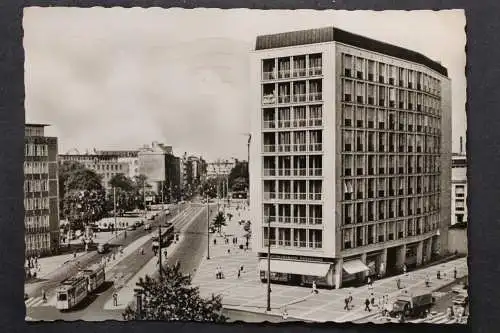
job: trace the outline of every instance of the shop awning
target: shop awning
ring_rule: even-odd
[[[275,260],[271,259],[271,273],[277,273],[294,274],[321,277],[325,277],[330,269],[330,263],[303,262],[295,261],[279,260]],[[267,272],[268,264],[267,259],[261,259],[259,263],[259,270]]]
[[[362,272],[369,271],[369,268],[360,260],[351,260],[343,263],[343,269],[349,274],[354,274]]]

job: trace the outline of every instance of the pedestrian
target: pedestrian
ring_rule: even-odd
[[[375,298],[373,293],[372,292],[370,302],[373,308],[375,305]]]
[[[430,287],[430,280],[428,275],[426,275],[425,279],[425,283],[426,287]]]
[[[366,297],[365,304],[365,311],[371,312],[370,305],[370,300],[367,298]]]
[[[347,296],[344,300],[345,303],[344,310],[349,310],[349,299]]]
[[[238,278],[239,279],[241,275],[241,270],[238,270],[237,276]]]
[[[219,279],[219,268],[217,265],[216,272],[216,279]]]
[[[47,298],[45,290],[42,290],[42,298],[44,303],[48,302],[47,301]]]
[[[215,237],[213,241],[215,247],[216,244],[216,240]]]
[[[403,272],[406,276],[407,274],[407,268],[406,264],[403,264]]]
[[[457,279],[457,270],[455,266],[454,269],[454,279]]]
[[[244,267],[242,264],[240,267],[240,271],[243,272],[244,268]]]
[[[285,305],[282,315],[283,320],[287,320],[288,316],[287,309]]]
[[[437,279],[440,280],[441,278],[441,273],[439,269],[436,274],[437,275]]]
[[[316,281],[313,281],[312,284],[312,293],[317,294],[318,294],[317,286],[316,285]]]
[[[397,278],[396,282],[398,290],[399,289],[401,289],[401,282],[400,278]]]
[[[349,292],[348,301],[348,306],[350,310],[352,308],[352,304],[353,298],[351,292]]]
[[[116,306],[114,307],[118,306],[118,295],[116,291],[113,294],[113,306]]]

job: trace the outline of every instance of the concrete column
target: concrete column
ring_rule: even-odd
[[[361,256],[360,260],[366,265],[367,254],[365,253],[364,252]],[[362,281],[365,281],[368,274],[368,272],[366,271],[360,274]]]
[[[401,271],[403,264],[405,264],[406,258],[406,244],[404,244],[397,249],[396,268]]]
[[[343,263],[343,259],[338,259],[335,265],[334,272],[334,279],[335,289],[340,289],[342,285],[342,278],[343,270],[342,272]]]
[[[418,266],[422,265],[423,249],[423,241],[420,241],[417,246],[417,251],[416,256],[417,266]]]
[[[335,269],[333,265],[331,265],[330,269],[326,277],[326,281],[329,287],[333,287],[334,283],[334,269]]]
[[[385,276],[387,269],[387,248],[384,248],[382,253],[381,255],[379,267],[378,270],[381,277]]]
[[[430,261],[432,253],[432,238],[429,238],[426,242],[424,250],[425,256],[427,262]]]

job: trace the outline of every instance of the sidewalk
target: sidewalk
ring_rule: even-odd
[[[39,265],[38,269],[33,268],[32,272],[36,270],[37,276],[36,280],[26,283],[36,283],[40,279],[42,279],[53,272],[60,268],[64,265],[72,261],[77,261],[79,257],[85,254],[85,252],[78,252],[75,259],[73,254],[67,254],[59,255],[48,257],[43,257],[38,259],[38,265]]]
[[[104,310],[117,310],[119,309],[124,310],[128,305],[134,301],[134,289],[138,287],[136,285],[140,278],[143,278],[147,275],[151,276],[153,274],[158,270],[158,257],[154,256],[151,260],[144,265],[132,278],[126,280],[124,279],[118,279],[114,287],[118,295],[118,305],[114,307],[112,295],[107,301],[104,306]],[[167,247],[168,255],[174,253],[178,245],[182,242],[183,237],[181,234],[179,241],[174,242]],[[166,266],[168,258],[162,255],[162,264]],[[164,251],[165,247],[161,250]]]
[[[209,297],[213,294],[220,294],[223,298],[223,304],[225,308],[260,313],[266,313],[267,284],[261,283],[258,270],[258,261],[256,255],[250,251],[240,250],[232,244],[224,244],[222,237],[214,236],[217,240],[217,246],[210,242],[210,260],[203,259],[193,280],[193,285],[199,286],[202,297]],[[271,302],[272,312],[267,314],[281,315],[283,308],[287,307],[288,316],[297,320],[319,322],[329,321],[346,322],[357,320],[372,315],[378,311],[376,307],[370,312],[364,312],[364,301],[371,293],[366,285],[357,288],[325,289],[319,289],[319,294],[312,294],[309,288],[276,284],[272,284]],[[425,288],[425,278],[428,274],[431,282],[429,290],[433,292],[454,281],[453,276],[453,270],[456,266],[458,278],[468,275],[467,258],[460,258],[455,260],[403,274],[375,281],[373,285],[373,293],[376,300],[384,295],[388,295],[391,303],[402,291],[397,289],[396,280],[401,278],[401,285],[405,288]],[[239,218],[237,213],[223,230],[228,235],[233,234],[240,237],[239,244],[245,244],[241,237],[244,233],[243,226],[238,225]],[[344,310],[344,300],[350,292],[353,298],[353,309],[349,311]],[[216,267],[221,267],[226,279],[215,279]],[[237,273],[241,264],[245,269],[238,280]],[[441,279],[437,280],[436,273],[439,269],[441,273]],[[228,248],[232,250],[230,254],[226,253]]]

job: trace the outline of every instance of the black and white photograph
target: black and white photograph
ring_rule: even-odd
[[[466,18],[463,10],[374,11],[362,10],[301,10],[26,7],[23,14],[25,64],[24,217],[25,236],[24,295],[27,321],[143,321],[249,322],[468,324],[469,314],[466,119]]]

